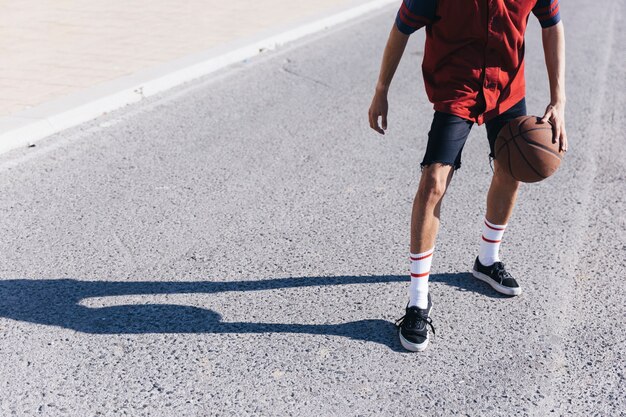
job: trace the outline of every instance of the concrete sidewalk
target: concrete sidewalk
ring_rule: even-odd
[[[320,0],[295,4],[286,0],[241,0],[234,2],[219,0],[189,0],[182,3],[169,0],[138,0],[131,2],[116,0],[14,1],[4,2],[0,16],[0,117],[10,116],[27,109],[129,74],[149,68],[226,43],[253,36],[266,30],[291,24],[355,4],[354,0]]]

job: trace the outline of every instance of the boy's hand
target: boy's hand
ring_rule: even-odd
[[[552,126],[553,136],[552,142],[555,143],[559,140],[559,150],[565,152],[567,151],[568,145],[564,119],[564,104],[560,103],[552,104],[547,106],[545,113],[541,120],[541,123],[549,122]]]
[[[374,96],[368,113],[369,117],[369,121],[370,127],[379,133],[384,135],[387,128],[387,118],[388,108],[387,93],[382,91],[377,91]],[[379,125],[379,117],[381,117],[381,125]]]

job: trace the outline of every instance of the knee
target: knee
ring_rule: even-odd
[[[452,169],[452,167],[436,164],[423,168],[418,191],[418,198],[424,205],[435,205],[442,199],[447,189],[448,179]]]
[[[494,166],[494,179],[499,185],[508,189],[517,190],[521,183],[511,176],[507,169],[500,165],[496,159]]]

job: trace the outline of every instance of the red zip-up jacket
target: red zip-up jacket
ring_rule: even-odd
[[[422,68],[426,92],[435,110],[456,115],[481,124],[506,111],[525,96],[524,63],[524,36],[529,15],[533,12],[544,29],[560,22],[559,0],[404,0],[396,17],[396,24],[401,33],[410,34],[421,27],[426,26],[426,41]]]

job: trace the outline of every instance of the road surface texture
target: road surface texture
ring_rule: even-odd
[[[383,49],[395,12],[393,8],[310,38],[50,138],[33,147],[0,156],[0,260],[0,415],[153,416],[624,416],[626,408],[624,307],[626,158],[624,135],[626,33],[620,25],[626,15],[624,2],[593,3],[574,0],[562,5],[568,45],[568,132],[571,146],[561,170],[544,182],[523,187],[503,245],[503,258],[525,290],[518,298],[504,298],[468,274],[477,250],[490,174],[485,127],[475,127],[466,146],[463,161],[446,198],[431,280],[436,336],[424,354],[404,352],[392,322],[402,315],[407,298],[409,215],[432,113],[424,94],[420,69],[424,32],[413,36],[390,93],[390,128],[385,138],[369,130],[366,116]],[[529,112],[541,115],[549,100],[538,22],[531,15],[527,38],[527,74]]]

